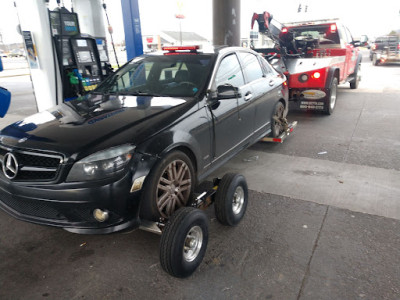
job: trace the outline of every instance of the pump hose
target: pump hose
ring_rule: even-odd
[[[113,49],[113,50],[115,57],[118,68],[120,67],[117,56],[115,48],[115,46],[112,33],[112,28],[109,19],[107,11],[107,8],[104,0],[103,1],[103,5],[102,5],[104,9],[108,25],[109,35],[110,33],[111,42]]]

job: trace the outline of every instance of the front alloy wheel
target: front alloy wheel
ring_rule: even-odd
[[[158,210],[161,216],[166,218],[171,215],[177,208],[185,206],[190,196],[192,186],[191,173],[187,164],[183,161],[177,159],[168,164],[165,169],[164,169],[157,185],[157,196],[156,201]]]
[[[151,221],[157,221],[161,218],[168,218],[179,208],[187,206],[191,200],[195,185],[195,174],[193,164],[190,158],[183,152],[175,150],[165,155],[152,169],[145,182],[142,194],[140,213],[140,218]]]

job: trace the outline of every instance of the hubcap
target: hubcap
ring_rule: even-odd
[[[185,206],[189,198],[191,190],[191,176],[190,169],[184,161],[180,160],[176,160],[169,163],[164,170],[159,180],[157,187],[157,207],[161,216],[167,218],[177,209],[183,206]]]
[[[198,226],[193,226],[189,231],[185,239],[185,241],[183,251],[183,255],[184,259],[188,262],[195,260],[199,253],[201,249],[203,241],[203,233],[202,229]]]
[[[243,207],[244,203],[244,191],[242,187],[240,186],[238,186],[235,191],[234,196],[233,194],[232,207],[233,213],[236,214],[236,215],[240,213]]]

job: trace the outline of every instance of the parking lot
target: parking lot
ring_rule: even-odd
[[[212,207],[207,210],[210,223],[209,243],[205,258],[197,271],[189,279],[180,280],[167,275],[160,266],[158,254],[159,236],[139,230],[108,235],[77,235],[62,230],[21,222],[0,211],[0,299],[276,299],[400,299],[400,199],[400,134],[398,128],[400,124],[400,65],[372,66],[367,56],[364,55],[363,76],[358,90],[350,90],[348,84],[339,87],[336,111],[330,116],[293,111],[289,112],[289,120],[299,122],[295,132],[282,144],[257,143],[224,166],[215,176],[219,176],[227,172],[240,172],[246,176],[250,191],[248,209],[243,221],[235,228],[224,227],[217,222]],[[14,94],[8,115],[0,121],[2,127],[36,111],[31,85],[22,61],[13,60],[13,69],[0,73],[0,85],[9,89]]]

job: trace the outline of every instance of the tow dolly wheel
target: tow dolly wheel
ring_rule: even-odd
[[[229,173],[224,175],[220,182],[216,193],[215,200],[215,213],[217,218],[220,223],[224,225],[235,226],[240,222],[244,215],[247,207],[248,197],[248,190],[247,183],[244,176],[239,174]]]
[[[162,233],[160,244],[160,261],[163,269],[172,276],[182,278],[190,276],[195,271],[202,261],[207,247],[208,239],[208,219],[203,211],[192,207],[184,207],[177,210],[168,221]]]

